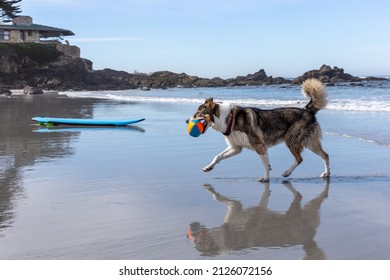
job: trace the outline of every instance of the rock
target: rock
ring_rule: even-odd
[[[382,77],[377,77],[369,76],[363,79],[366,81],[386,81],[390,79]]]
[[[226,86],[226,81],[219,77],[215,77],[210,80],[210,84],[214,87],[221,87]]]
[[[106,68],[106,69],[89,72],[85,74],[85,79],[79,79],[81,85],[84,89],[95,90],[119,90],[134,89],[138,88],[142,86],[138,80],[132,78],[139,75],[130,74],[124,71],[118,71]]]
[[[291,80],[283,78],[284,77],[275,77],[277,78],[273,78],[273,84],[279,85],[282,84],[290,84],[291,82]]]
[[[9,89],[11,88],[5,87],[0,87],[0,95],[11,96],[12,94],[11,90]]]
[[[254,73],[255,74],[249,74],[244,78],[248,81],[264,81],[267,77],[266,73],[265,73],[264,69],[260,69],[259,71]]]
[[[36,95],[43,94],[43,90],[40,88],[30,86],[26,86],[23,90],[23,93],[26,95]]]
[[[319,69],[318,71],[320,76],[331,76],[333,71],[331,67],[327,65],[322,65]],[[336,68],[335,66],[334,68]]]
[[[320,80],[324,83],[330,84],[334,83],[343,82],[359,82],[363,81],[359,78],[346,73],[344,73],[344,69],[335,66],[333,69],[329,66],[327,65],[323,65],[317,70],[311,70],[304,73],[303,75],[296,78],[291,82],[294,84],[300,84],[307,79],[311,78],[315,78]]]
[[[57,78],[55,78],[48,80],[46,83],[47,87],[55,89],[56,88],[61,85],[62,81],[61,80]]]

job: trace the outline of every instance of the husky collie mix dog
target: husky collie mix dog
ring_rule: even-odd
[[[213,98],[207,99],[189,120],[199,119],[204,121],[205,125],[204,134],[210,126],[224,135],[228,146],[224,151],[214,157],[210,164],[203,168],[203,172],[209,172],[222,160],[238,154],[245,148],[252,149],[258,153],[264,166],[264,176],[258,179],[261,183],[269,181],[269,175],[271,168],[267,151],[268,148],[285,141],[287,146],[295,158],[295,162],[282,175],[287,178],[303,160],[301,153],[305,147],[309,149],[322,158],[325,168],[320,177],[330,177],[329,160],[329,155],[322,149],[321,140],[322,132],[319,124],[316,119],[316,113],[327,105],[327,94],[323,83],[316,79],[308,79],[302,83],[302,92],[304,96],[310,98],[309,103],[303,108],[297,108],[291,107],[266,110],[250,107],[242,107],[229,104],[214,102]]]

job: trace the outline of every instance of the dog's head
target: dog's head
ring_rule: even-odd
[[[207,98],[203,104],[199,106],[196,112],[191,118],[186,121],[187,123],[190,121],[197,119],[197,120],[201,120],[205,122],[205,128],[203,132],[204,134],[210,126],[214,123],[214,115],[218,115],[219,105],[213,101],[213,98]]]
[[[201,255],[209,256],[218,255],[220,252],[218,247],[214,241],[213,236],[209,234],[209,230],[207,229],[202,225],[198,222],[194,222],[189,225],[189,227],[187,233],[187,238],[194,243],[197,250],[203,254]]]

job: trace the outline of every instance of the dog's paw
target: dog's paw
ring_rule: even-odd
[[[281,175],[284,177],[289,177],[290,176],[292,172],[288,170],[287,170]]]
[[[319,176],[322,178],[326,178],[330,177],[330,172],[328,171],[329,172],[324,172]]]
[[[202,170],[202,171],[207,172],[211,171],[214,167],[209,165],[209,166],[204,167]]]
[[[258,181],[263,183],[268,182],[269,182],[269,178],[267,177],[262,177],[258,179]]]

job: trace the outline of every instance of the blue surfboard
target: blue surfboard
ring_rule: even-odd
[[[114,120],[108,119],[90,119],[68,118],[63,118],[41,117],[33,117],[32,120],[37,122],[40,124],[45,125],[49,124],[58,125],[62,124],[63,125],[70,125],[93,126],[124,126],[140,122],[146,119],[143,118],[139,119],[130,119],[118,120],[112,119]]]

